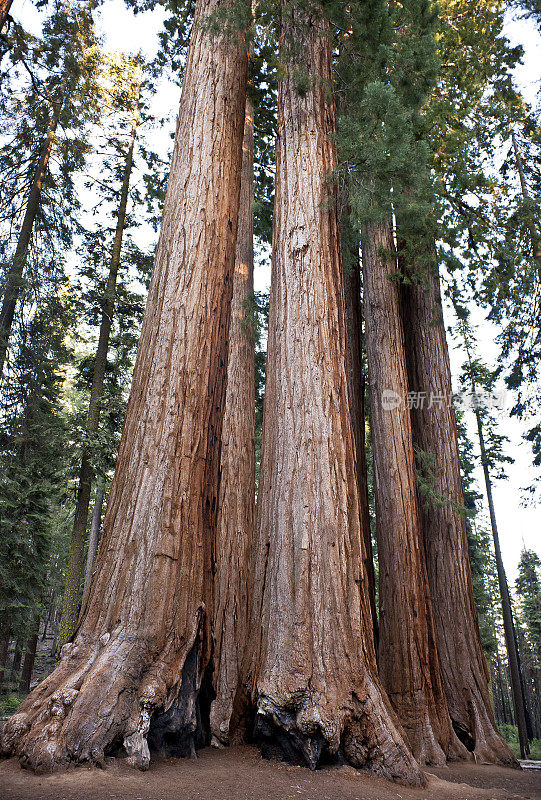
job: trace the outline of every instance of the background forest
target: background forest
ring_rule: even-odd
[[[0,630],[0,713],[13,714],[28,691],[54,668],[59,651],[70,640],[91,580],[125,413],[167,183],[179,93],[193,18],[193,3],[168,0],[156,8],[146,0],[121,2],[1,0],[0,73]],[[541,561],[539,548],[541,469],[541,221],[541,144],[539,75],[525,74],[521,36],[531,65],[540,54],[541,15],[537,3],[496,0],[450,0],[364,3],[353,24],[339,2],[324,3],[336,32],[338,182],[344,199],[343,267],[346,284],[358,277],[359,243],[351,228],[378,226],[392,213],[403,223],[402,260],[397,280],[416,286],[408,260],[414,252],[418,270],[438,261],[456,404],[467,532],[475,601],[497,724],[516,754],[541,759]],[[256,476],[260,465],[269,297],[277,88],[284,75],[277,54],[276,7],[264,2],[257,7],[249,83],[254,123],[254,284],[240,301],[253,345]],[[359,383],[364,424],[362,432],[377,597],[379,585],[374,481],[370,375]],[[445,504],[429,452],[416,448],[416,475],[423,504]],[[310,90],[310,78],[299,69],[296,79],[299,97]],[[520,684],[513,687],[512,658],[516,659]],[[228,18],[211,22],[223,28],[237,22]],[[416,188],[400,200],[399,186]],[[368,355],[365,341],[360,360],[366,369]],[[427,400],[411,395],[411,408]],[[516,703],[524,717],[521,737]],[[366,305],[365,285],[356,293]]]

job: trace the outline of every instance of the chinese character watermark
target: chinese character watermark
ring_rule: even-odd
[[[506,406],[506,390],[487,391],[478,389],[474,392],[462,391],[451,394],[420,391],[410,391],[405,398],[389,388],[382,391],[381,400],[382,408],[386,411],[392,411],[403,406],[411,410],[434,409],[442,410],[457,405],[463,408],[496,410],[503,411]]]

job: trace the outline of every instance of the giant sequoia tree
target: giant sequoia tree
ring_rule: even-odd
[[[380,600],[379,664],[382,681],[405,729],[414,754],[421,763],[444,763],[447,755],[461,747],[454,741],[443,688],[424,553],[410,417],[407,402],[407,379],[394,243],[390,223],[368,225],[363,246],[363,265],[367,353],[369,373],[371,422],[374,459]]]
[[[430,262],[416,274],[409,269],[409,281],[403,284],[401,292],[409,387],[410,391],[421,393],[422,401],[413,405],[411,415],[415,446],[433,460],[432,468],[435,484],[431,487],[432,493],[423,504],[423,535],[443,679],[449,712],[455,731],[475,757],[483,761],[515,765],[516,761],[508,747],[496,730],[488,684],[488,672],[482,649],[473,595],[459,458],[456,417],[453,406],[449,357],[443,321],[437,267]]]
[[[128,408],[98,556],[98,566],[74,642],[66,647],[60,666],[31,694],[2,732],[2,748],[36,769],[51,769],[71,761],[102,761],[105,752],[122,741],[131,761],[144,769],[150,763],[147,737],[159,748],[171,734],[178,753],[190,752],[203,735],[202,686],[211,651],[212,577],[222,417],[239,195],[247,65],[247,51],[238,32],[223,38],[211,37],[204,18],[231,5],[225,0],[199,0],[185,75],[164,214]]]
[[[368,768],[383,775],[419,784],[423,778],[396,726],[396,720],[377,677],[363,545],[348,396],[346,340],[337,204],[329,178],[336,165],[334,143],[334,108],[327,91],[332,78],[330,32],[313,6],[309,14],[284,2],[281,22],[282,62],[287,73],[279,86],[274,228],[267,371],[257,529],[255,541],[250,653],[247,678],[249,695],[255,708],[255,735],[265,749],[314,767],[324,758],[341,756],[354,766]]]

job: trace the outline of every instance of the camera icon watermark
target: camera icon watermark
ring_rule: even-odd
[[[474,392],[464,390],[453,393],[442,393],[419,391],[410,391],[404,397],[391,389],[384,389],[381,395],[381,405],[384,411],[392,411],[403,406],[410,410],[417,409],[440,409],[449,408],[455,405],[473,410],[481,409],[503,411],[506,406],[507,394],[505,390],[494,390],[490,391],[478,389]]]

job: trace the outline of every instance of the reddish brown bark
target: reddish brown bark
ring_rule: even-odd
[[[333,141],[335,118],[327,90],[331,80],[331,39],[322,20],[285,4],[282,8],[282,62],[289,62],[288,73],[279,86],[273,253],[262,454],[253,568],[254,578],[247,686],[255,712],[255,736],[265,752],[314,767],[323,759],[341,757],[353,765],[417,785],[424,780],[395,724],[395,718],[377,677],[363,548],[348,396],[345,320],[337,204],[328,179],[337,163]],[[297,90],[297,71],[310,74],[311,86],[306,92]]]
[[[202,686],[210,655],[213,611],[212,576],[228,334],[236,238],[247,67],[246,47],[234,37],[212,38],[200,21],[209,13],[229,7],[229,0],[198,0],[183,86],[172,163],[160,236],[115,475],[110,492],[94,577],[73,644],[67,645],[60,665],[30,696],[2,730],[2,752],[17,755],[33,769],[52,769],[72,761],[102,762],[105,753],[122,742],[131,762],[145,769],[149,762],[149,744],[161,749],[167,744],[175,755],[188,754],[204,738]]]
[[[442,684],[425,562],[410,417],[407,401],[407,380],[404,350],[404,335],[401,323],[396,261],[391,224],[367,226],[363,250],[363,283],[370,396],[370,418],[374,460],[379,577],[379,668],[382,682],[405,730],[414,754],[421,764],[442,764],[448,755],[452,738],[452,730]],[[386,407],[393,398],[396,402],[394,409]]]
[[[243,145],[241,185],[230,330],[227,387],[222,434],[221,485],[216,540],[215,609],[214,635],[215,639],[213,683],[216,695],[211,707],[210,724],[214,744],[229,744],[233,705],[238,686],[243,653],[247,635],[248,593],[247,585],[250,549],[253,539],[255,504],[255,412],[254,335],[249,313],[253,290],[253,111],[251,103],[247,100]]]
[[[450,400],[452,391],[448,349],[443,322],[438,275],[431,268],[426,277],[426,289],[419,280],[402,284],[401,290],[409,387],[411,391],[427,393],[421,408],[412,408],[411,415],[415,446],[434,457],[435,492],[450,502],[442,504],[428,501],[423,508],[423,532],[428,575],[433,602],[434,616],[448,708],[456,733],[478,760],[512,765],[516,762],[510,750],[496,730],[488,686],[488,672],[482,649],[474,600],[464,515],[460,512],[463,502],[455,411]]]
[[[10,10],[13,0],[0,0],[0,33],[3,29],[6,21],[9,14]]]

